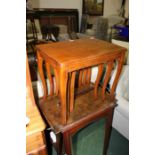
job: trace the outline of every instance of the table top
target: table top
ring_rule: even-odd
[[[69,116],[66,125],[62,124],[61,119],[62,121],[62,117],[60,114],[60,110],[61,110],[58,104],[60,101],[58,97],[54,96],[53,97],[47,96],[49,97],[45,100],[42,99],[42,97],[39,101],[39,104],[40,108],[50,127],[53,130],[57,133],[62,132],[68,128],[70,128],[74,123],[74,125],[80,122],[80,121],[98,113],[102,113],[108,109],[110,107],[112,107],[116,105],[115,103],[116,101],[115,99],[111,99],[111,97],[107,94],[106,93],[104,103],[101,98],[101,97],[97,100],[94,100],[94,93],[92,89],[91,91],[89,91],[84,95],[79,95],[79,96],[75,98],[75,103],[74,103],[76,107],[73,112],[71,112]],[[101,88],[99,88],[99,95],[100,97],[101,95]],[[52,101],[52,105],[51,103]]]
[[[115,55],[119,54],[123,51],[126,51],[126,49],[120,46],[101,40],[96,39],[92,39],[86,38],[88,39],[79,39],[72,41],[64,41],[50,44],[46,44],[38,45],[36,47],[42,56],[43,56],[47,59],[51,60],[52,62],[61,66],[70,68],[72,70],[77,69],[79,68],[75,68],[75,66],[82,67],[86,67],[93,64],[95,65],[94,61],[95,62],[98,62],[95,64],[102,63],[103,61],[103,57],[105,58],[112,57]]]

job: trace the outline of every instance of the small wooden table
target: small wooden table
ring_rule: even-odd
[[[70,41],[66,41],[49,44],[37,45],[36,48],[38,52],[37,51],[38,62],[38,66],[44,90],[44,100],[47,96],[47,91],[46,84],[42,67],[43,63],[44,59],[45,60],[47,69],[47,73],[49,80],[51,79],[49,73],[50,75],[50,68],[49,66],[51,65],[55,72],[57,82],[61,101],[61,105],[62,107],[61,109],[62,119],[63,124],[66,124],[67,120],[67,112],[66,108],[67,100],[66,102],[67,96],[67,85],[69,73],[80,69],[101,64],[114,59],[114,58],[119,60],[118,62],[119,68],[116,79],[113,86],[112,87],[112,94],[114,94],[118,79],[120,74],[124,56],[126,49],[122,47],[112,44],[108,42],[96,39],[77,39],[79,40]]]
[[[95,39],[80,39],[72,41],[66,41],[49,44],[40,45],[36,45],[38,62],[38,67],[43,86],[44,92],[43,98],[40,98],[39,104],[40,108],[50,127],[57,135],[62,132],[65,149],[67,155],[71,155],[71,136],[77,132],[78,130],[95,121],[101,118],[106,118],[105,133],[104,150],[104,154],[106,154],[108,146],[110,134],[110,130],[112,122],[112,117],[116,101],[114,97],[114,93],[121,71],[124,57],[126,49],[122,47],[101,40]],[[117,70],[115,78],[109,93],[106,92],[106,87],[112,71],[113,66],[115,61],[119,62],[118,63]],[[87,88],[90,88],[92,84],[90,81],[91,73],[91,68],[94,66],[98,66],[98,72],[95,84],[93,84],[93,90],[86,93]],[[45,62],[46,74],[50,84],[50,92],[47,92],[46,80],[45,80],[43,68],[43,62]],[[104,81],[102,86],[99,90],[99,82],[101,78],[103,71],[104,65],[106,65],[106,72],[104,76]],[[61,138],[56,138],[60,140],[58,140],[58,144],[56,147],[58,151],[58,154],[61,154],[61,150],[62,146]],[[51,68],[49,67],[53,67],[56,84],[56,88],[54,90],[53,88],[55,84],[51,75]],[[75,88],[76,78],[76,73],[79,73],[78,86],[79,87]]]

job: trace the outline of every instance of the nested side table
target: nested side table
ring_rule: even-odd
[[[39,71],[43,86],[44,92],[44,96],[40,100],[40,108],[44,116],[52,130],[56,133],[63,133],[63,139],[67,155],[71,155],[71,136],[75,133],[80,129],[93,122],[103,117],[107,119],[106,127],[105,131],[106,131],[104,147],[104,152],[106,155],[110,133],[110,129],[112,121],[113,110],[116,105],[115,100],[114,94],[121,71],[124,57],[126,49],[122,47],[103,41],[95,39],[80,39],[73,41],[68,41],[60,42],[53,44],[36,45],[37,51],[38,65]],[[113,67],[115,61],[117,61],[117,72],[113,84],[109,93],[106,92],[106,87],[110,77]],[[94,85],[90,82],[91,72],[91,68],[98,65],[98,73],[97,78]],[[47,92],[47,89],[45,77],[43,70],[43,62],[45,62],[47,77],[49,81],[50,85],[50,92]],[[104,76],[104,80],[103,84],[101,88],[99,87],[99,83],[102,76],[104,67],[106,67],[106,71]],[[78,74],[78,87],[75,87],[76,77],[77,72]],[[55,77],[51,76],[50,68],[53,68]],[[57,146],[60,148],[60,142]]]

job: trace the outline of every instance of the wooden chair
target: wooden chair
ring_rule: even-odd
[[[38,32],[39,30],[37,28],[36,21],[35,21],[36,19],[32,17],[27,19],[26,20],[26,45],[28,53],[33,53],[35,54],[36,52],[35,45],[39,44],[50,43],[53,41],[49,41],[49,40],[47,41],[44,37],[43,38],[44,34],[40,34],[42,35],[42,39],[39,39]]]
[[[38,40],[37,30],[36,27],[35,22],[33,18],[32,18],[28,20],[27,18],[26,23],[26,39],[27,51],[30,47],[33,52],[34,50],[34,46],[35,44]],[[32,32],[29,32],[30,31]],[[30,33],[32,34],[29,34]]]
[[[66,154],[71,155],[71,136],[76,133],[81,129],[94,122],[102,118],[106,119],[105,129],[104,148],[103,154],[106,154],[108,146],[111,128],[113,113],[113,111],[116,105],[116,101],[114,95],[115,89],[121,72],[125,51],[124,53],[124,48],[121,53],[120,51],[116,56],[114,55],[110,57],[106,57],[106,61],[98,64],[98,72],[96,80],[94,84],[90,82],[91,76],[91,70],[93,66],[83,67],[80,69],[72,71],[68,73],[68,78],[66,88],[67,93],[66,115],[66,123],[63,122],[62,107],[61,101],[62,97],[60,93],[60,73],[58,69],[50,64],[49,61],[43,59],[39,51],[37,52],[39,73],[42,80],[43,87],[44,91],[44,95],[39,101],[39,106],[42,113],[49,127],[57,136],[57,143],[55,144],[58,155],[62,154],[62,144],[64,144]],[[117,71],[112,87],[108,92],[106,89],[106,87],[110,78],[113,67],[115,61],[118,61]],[[48,79],[50,84],[50,92],[47,91],[45,76],[43,70],[43,63],[44,61]],[[104,78],[102,86],[100,86],[100,80],[104,72]],[[54,75],[51,76],[51,67],[52,67],[54,71]]]

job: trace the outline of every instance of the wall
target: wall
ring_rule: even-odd
[[[36,8],[65,8],[78,9],[79,11],[79,20],[81,19],[82,9],[82,0],[31,0],[32,4],[33,7]],[[79,22],[80,24],[80,21]]]
[[[122,0],[104,0],[104,15],[102,16],[107,17],[111,15],[117,15],[121,6]]]
[[[126,0],[125,7],[125,15],[123,15],[127,18],[129,18],[129,0]]]
[[[82,9],[82,0],[31,0],[32,4],[33,7],[36,8],[75,8],[79,10],[79,20],[81,19]],[[102,16],[106,17],[112,15],[117,15],[121,6],[122,0],[104,0],[104,15]],[[80,24],[80,21],[79,22]]]

